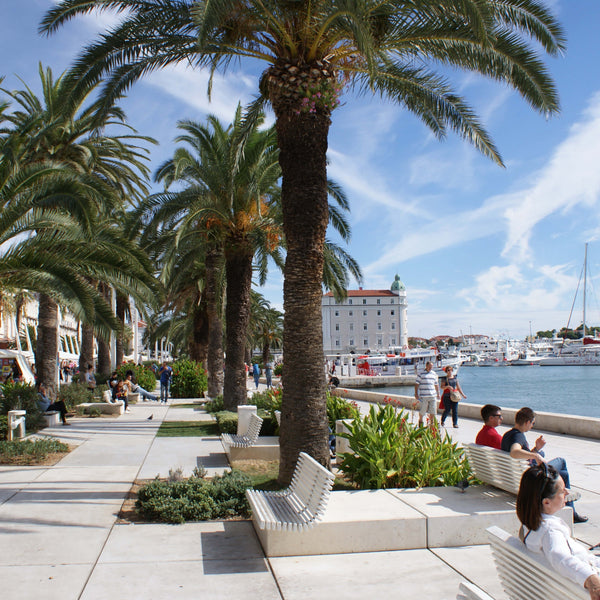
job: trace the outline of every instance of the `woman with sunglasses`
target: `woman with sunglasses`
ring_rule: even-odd
[[[568,493],[563,480],[555,468],[544,463],[526,469],[521,479],[516,505],[517,515],[522,525],[519,536],[527,548],[534,553],[543,554],[554,570],[588,590],[591,600],[600,600],[600,558],[591,553],[579,542],[572,538],[570,528],[556,513],[565,506],[565,500]]]

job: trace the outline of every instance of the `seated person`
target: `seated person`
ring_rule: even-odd
[[[501,408],[497,406],[489,404],[485,404],[481,410],[481,416],[484,422],[484,425],[478,433],[476,437],[475,443],[479,445],[483,445],[498,449],[501,449],[502,436],[497,432],[496,427],[502,422],[502,417]]]
[[[126,372],[126,378],[124,384],[128,391],[128,393],[137,393],[141,395],[145,401],[147,400],[158,401],[158,396],[152,394],[137,384],[133,380],[133,371],[130,370]]]
[[[128,405],[127,397],[128,393],[128,387],[125,381],[119,380],[115,388],[115,400],[124,402],[124,412],[130,412]]]
[[[329,388],[332,389],[339,387],[340,383],[340,382],[339,378],[334,375],[331,375],[329,379]]]
[[[107,383],[112,395],[112,402],[116,401],[116,397],[117,387],[119,380],[118,376],[117,371],[113,371]]]
[[[63,426],[71,425],[66,421],[67,410],[64,401],[60,400],[53,403],[47,395],[47,390],[44,383],[40,383],[38,387],[38,397],[37,401],[39,407],[42,412],[55,411],[59,412]]]
[[[600,558],[588,551],[583,544],[572,538],[570,528],[555,513],[565,506],[565,499],[568,491],[562,478],[550,464],[543,463],[531,467],[523,473],[516,503],[517,516],[522,524],[519,536],[529,551],[534,553],[543,554],[554,570],[577,584],[582,586],[589,592],[591,600],[600,600]]]
[[[515,414],[515,427],[505,433],[502,438],[501,449],[510,453],[511,457],[518,459],[525,459],[530,461],[530,464],[538,464],[546,463],[554,467],[561,476],[566,487],[570,489],[570,480],[566,462],[564,458],[558,457],[548,461],[544,458],[544,454],[542,450],[546,443],[542,434],[537,438],[533,449],[531,451],[526,439],[525,433],[531,430],[535,422],[535,413],[530,407],[523,407]],[[588,518],[577,513],[573,505],[573,501],[569,500],[566,504],[573,508],[573,518],[575,523],[581,523],[586,522]]]

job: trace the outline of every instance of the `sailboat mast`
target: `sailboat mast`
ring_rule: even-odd
[[[584,267],[584,275],[583,298],[583,338],[585,338],[586,332],[586,304],[587,270],[587,251],[588,245],[586,242],[585,246]]]

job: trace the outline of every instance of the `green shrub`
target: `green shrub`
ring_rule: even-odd
[[[8,431],[8,416],[6,415],[0,415],[0,439],[4,440],[7,439]]]
[[[205,403],[204,407],[207,412],[213,414],[224,410],[224,403],[222,395],[219,395]]]
[[[248,404],[257,406],[257,409],[263,409],[268,411],[276,409],[276,410],[280,410],[282,401],[281,396],[281,390],[266,390],[262,392],[254,392],[252,396],[248,400]]]
[[[281,376],[282,374],[283,367],[283,363],[278,363],[274,368],[274,375],[277,376]]]
[[[182,523],[188,521],[199,521],[237,516],[247,516],[249,509],[244,491],[251,486],[250,478],[237,471],[233,471],[222,476],[217,476],[210,480],[194,476],[182,481],[166,482],[157,479],[139,489],[136,505],[142,516],[149,520],[172,523]]]
[[[73,383],[61,386],[58,394],[58,398],[64,401],[67,409],[71,410],[80,404],[91,402],[93,398],[93,394],[89,391],[85,385],[77,383]]]
[[[369,414],[362,418],[358,418],[348,425],[349,433],[340,435],[348,439],[351,451],[342,455],[343,460],[340,469],[363,489],[377,489],[381,488],[443,486],[453,485],[469,477],[470,469],[462,449],[452,441],[446,432],[442,436],[438,430],[427,427],[416,427],[408,422],[407,415],[403,410],[397,412],[391,404],[384,407],[371,406]]]
[[[66,452],[70,451],[68,445],[53,439],[39,439],[34,441],[30,440],[0,441],[0,463],[14,461],[15,458],[21,458],[25,461],[30,460],[42,460],[46,458],[49,453]]]
[[[6,414],[12,410],[26,410],[26,427],[27,431],[34,432],[46,426],[44,418],[37,401],[38,397],[35,387],[27,383],[11,382],[3,385],[3,394],[0,398],[0,414]]]
[[[238,414],[233,412],[227,411],[220,411],[214,415],[216,419],[220,432],[223,433],[235,434],[237,432],[238,418]]]
[[[137,365],[132,362],[121,364],[117,369],[117,374],[120,379],[125,380],[127,371],[133,371],[134,376],[133,377],[135,382],[144,389],[152,394],[156,387],[156,377],[153,371],[149,368],[141,365]]]
[[[170,390],[172,398],[197,398],[202,397],[207,388],[207,376],[205,371],[198,362],[185,359],[180,359],[172,365],[173,371],[172,380]]]
[[[355,402],[352,402],[327,392],[327,414],[330,428],[335,433],[335,424],[337,420],[348,419],[355,419],[360,417],[360,413]]]
[[[100,417],[102,413],[100,407],[96,406],[88,406],[90,407],[85,407],[84,412],[84,414],[86,414],[93,418]]]

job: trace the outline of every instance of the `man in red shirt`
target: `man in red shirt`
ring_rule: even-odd
[[[497,406],[489,404],[485,404],[481,410],[481,415],[484,422],[484,425],[478,433],[476,437],[475,444],[489,446],[497,449],[501,449],[502,436],[497,432],[496,427],[501,423],[502,419],[501,408]]]

